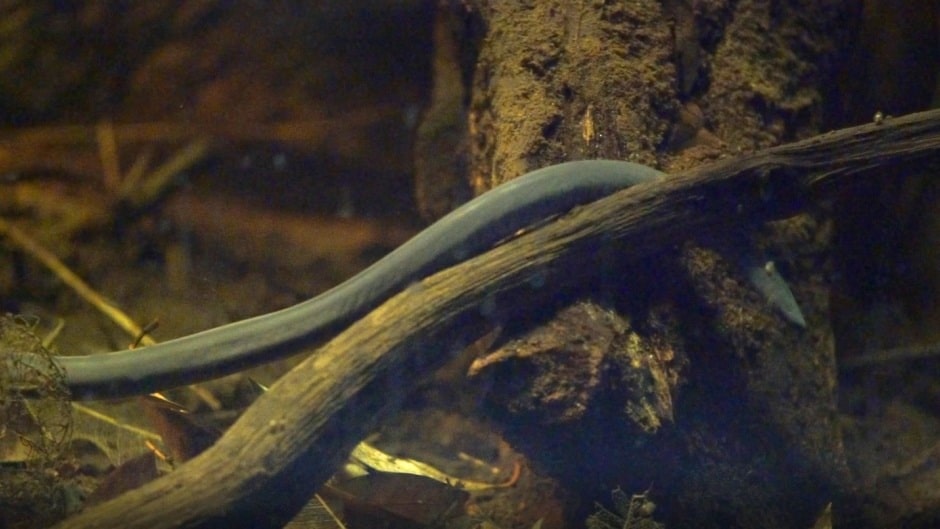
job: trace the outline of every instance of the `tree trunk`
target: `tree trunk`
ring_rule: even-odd
[[[639,492],[653,484],[652,498],[664,508],[670,526],[807,527],[836,493],[846,472],[836,412],[834,343],[828,316],[828,217],[819,211],[767,228],[742,222],[741,232],[708,244],[721,252],[688,246],[679,252],[618,271],[630,279],[604,291],[614,303],[587,302],[575,322],[553,319],[490,357],[514,362],[483,360],[477,373],[504,380],[522,362],[531,381],[513,385],[517,393],[496,392],[495,408],[513,442],[584,505],[594,505],[599,487],[624,486]],[[845,51],[847,31],[860,12],[859,3],[820,0],[687,2],[682,0],[611,2],[480,0],[476,5],[486,31],[480,47],[470,109],[471,183],[478,192],[538,167],[571,159],[608,158],[634,161],[674,171],[740,152],[747,152],[819,133],[839,54]],[[776,258],[811,324],[804,330],[785,322],[755,296],[732,264],[746,248]],[[571,363],[585,346],[578,329],[590,336],[609,336],[605,359]],[[612,307],[625,316],[609,320],[592,317]],[[659,359],[634,371],[642,358]],[[641,450],[630,440],[639,434],[644,439]],[[636,352],[619,342],[639,344]],[[553,307],[570,320],[572,312]]]

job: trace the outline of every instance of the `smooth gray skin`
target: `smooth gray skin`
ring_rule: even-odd
[[[439,220],[356,276],[316,297],[284,309],[140,349],[85,356],[62,356],[54,358],[65,371],[67,384],[73,399],[113,398],[143,394],[223,376],[300,351],[349,325],[413,282],[483,252],[519,230],[539,221],[632,185],[660,177],[663,173],[648,167],[623,161],[592,160],[563,163],[530,172],[477,197]],[[761,272],[758,284],[771,289],[771,299],[788,319],[802,325],[802,316],[789,288],[781,277]]]

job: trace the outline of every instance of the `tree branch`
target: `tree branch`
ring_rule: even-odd
[[[917,161],[935,154],[940,145],[940,111],[931,111],[844,130],[703,167],[662,180],[636,186],[589,205],[477,257],[443,271],[404,291],[346,330],[281,379],[249,409],[212,448],[169,475],[63,522],[61,528],[125,527],[142,529],[180,527],[261,527],[282,525],[304,504],[383,415],[398,404],[416,380],[424,378],[488,325],[491,305],[521,310],[574,280],[571,271],[598,247],[614,239],[626,241],[631,253],[623,258],[636,259],[707,229],[785,217],[814,200],[827,197],[865,171],[895,163]]]

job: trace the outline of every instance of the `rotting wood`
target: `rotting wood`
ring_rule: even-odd
[[[414,381],[425,377],[487,324],[479,308],[482,302],[496,299],[500,306],[520,309],[551,290],[532,288],[533,283],[559,287],[574,279],[569,271],[586,249],[616,238],[628,242],[632,253],[624,259],[640,258],[671,242],[746,219],[758,221],[787,216],[814,200],[834,197],[835,191],[866,171],[896,163],[910,163],[935,155],[940,146],[940,111],[930,111],[843,130],[688,171],[663,180],[636,186],[587,206],[464,263],[441,272],[404,291],[346,330],[285,376],[244,413],[216,445],[172,474],[64,521],[59,528],[275,527],[287,521],[334,471],[357,442],[400,401]]]

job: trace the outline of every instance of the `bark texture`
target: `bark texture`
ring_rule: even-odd
[[[766,228],[740,217],[737,235],[708,244],[720,253],[688,245],[683,251],[621,270],[621,284],[605,292],[626,320],[590,317],[608,307],[586,308],[578,325],[550,319],[530,342],[557,344],[539,351],[518,342],[492,356],[513,361],[488,364],[495,380],[507,380],[514,368],[532,381],[513,385],[514,396],[501,391],[494,405],[514,443],[588,506],[598,497],[582,492],[604,484],[630,486],[638,492],[655,482],[671,526],[806,527],[836,491],[845,469],[836,412],[833,338],[828,318],[828,218],[818,213]],[[669,1],[595,2],[480,0],[476,5],[486,31],[480,47],[470,109],[471,182],[478,192],[541,166],[575,158],[615,158],[649,164],[671,172],[733,154],[764,148],[820,133],[825,105],[849,28],[860,12],[858,3],[827,1]],[[807,332],[790,325],[772,313],[742,280],[732,261],[748,246],[757,246],[776,259],[811,322]],[[594,336],[613,336],[604,347],[604,361],[570,362],[582,354],[577,327]],[[568,335],[549,341],[542,334],[551,330]],[[707,239],[702,232],[687,231],[689,238]],[[643,441],[639,449],[632,443],[638,434]],[[659,358],[647,365],[636,358]],[[587,385],[570,384],[574,380],[591,380]],[[729,199],[710,195],[702,200]]]

